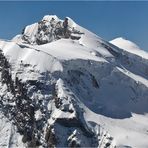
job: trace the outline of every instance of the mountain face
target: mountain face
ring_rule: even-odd
[[[108,42],[75,23],[72,19],[68,18],[69,27],[66,35],[63,33],[62,22],[64,21],[53,15],[47,15],[39,22],[25,27],[21,35],[18,35],[10,41],[0,40],[0,99],[0,147],[98,147],[102,148],[125,147],[148,147],[148,69],[148,53],[141,50],[136,49],[134,45],[132,50],[124,46],[119,46],[122,40],[116,40]]]

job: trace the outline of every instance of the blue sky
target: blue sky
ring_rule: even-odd
[[[148,2],[144,1],[143,2],[133,1],[97,1],[55,1],[34,1],[30,2],[28,1],[24,2],[18,1],[6,1],[4,2],[0,2],[0,38],[10,39],[17,34],[19,34],[24,26],[28,25],[41,20],[44,15],[51,14],[55,14],[59,17],[64,19],[65,16],[69,16],[76,22],[80,25],[86,28],[95,33],[101,37],[107,40],[111,40],[117,37],[123,37],[130,40],[134,42],[138,45],[143,49],[148,51]]]

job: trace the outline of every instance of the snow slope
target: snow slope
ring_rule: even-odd
[[[134,43],[128,40],[121,37],[115,39],[109,42],[111,42],[111,43],[116,45],[117,47],[122,48],[126,50],[126,49],[129,50],[135,50],[133,49],[141,50],[140,47],[139,47]]]
[[[38,23],[30,25],[25,28],[24,33],[27,37],[27,42],[23,39],[23,35],[18,35],[10,41],[0,40],[0,48],[7,59],[11,66],[10,70],[11,72],[12,78],[15,82],[16,75],[26,86],[28,95],[31,99],[35,109],[34,117],[35,116],[34,123],[36,127],[34,131],[40,135],[40,142],[42,147],[55,146],[66,146],[97,147],[132,147],[136,148],[143,147],[148,147],[148,127],[147,123],[148,119],[148,65],[148,53],[141,50],[134,44],[121,38],[108,42],[75,23],[72,19],[69,18],[69,22],[70,28],[74,28],[82,33],[79,40],[74,40],[70,38],[55,39],[52,35],[46,44],[38,45],[36,41],[36,37],[38,34]],[[9,94],[6,98],[7,90],[5,85],[1,82],[1,98],[3,95],[3,104],[9,104],[8,98],[13,102],[13,95]],[[63,21],[56,16],[48,16],[48,15],[43,18],[50,29],[50,20],[54,17],[56,22]],[[43,125],[41,130],[37,125]],[[4,137],[9,140],[7,136]],[[45,39],[39,39],[42,41]]]
[[[118,47],[123,49],[134,54],[137,54],[144,58],[148,59],[148,53],[140,49],[140,47],[139,47],[134,43],[121,37],[117,38],[109,42],[111,43]]]

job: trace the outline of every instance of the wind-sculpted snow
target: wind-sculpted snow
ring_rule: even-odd
[[[77,24],[69,17],[69,28],[74,28],[76,37],[75,39],[72,32],[68,37],[60,36],[60,38],[53,35],[51,21],[53,17],[55,22],[64,21],[55,16],[47,16],[40,21],[26,27],[22,35],[17,35],[13,40],[9,41],[0,40],[0,49],[2,50],[0,54],[0,72],[1,76],[0,89],[0,107],[2,114],[0,122],[8,121],[8,126],[6,126],[6,133],[4,128],[5,135],[11,135],[3,137],[9,142],[4,142],[0,137],[0,145],[15,146],[33,147],[37,146],[44,147],[98,147],[102,148],[124,147],[148,147],[148,124],[147,126],[148,118],[148,66],[147,54],[140,50],[136,53],[118,47],[104,40]],[[19,140],[14,140],[16,136]],[[9,144],[13,141],[13,145]]]

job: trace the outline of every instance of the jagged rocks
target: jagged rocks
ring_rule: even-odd
[[[95,135],[87,126],[84,122],[83,119],[83,109],[82,111],[73,99],[74,96],[71,96],[67,93],[70,92],[67,87],[66,89],[63,82],[60,78],[56,83],[55,87],[55,91],[53,99],[55,106],[54,110],[52,110],[50,119],[49,120],[49,124],[48,129],[46,132],[46,142],[49,139],[50,146],[54,146],[59,147],[57,146],[68,147],[77,147],[90,146],[88,147],[94,146],[93,143],[94,139],[96,139]],[[53,138],[49,138],[50,136],[53,137],[53,132],[50,131],[54,131],[54,141],[56,138],[56,143],[54,143]],[[75,130],[80,134],[75,134],[73,135],[73,133]],[[97,146],[97,144],[95,141],[95,146]],[[72,139],[68,137],[71,137],[72,134]]]
[[[47,146],[51,148],[55,147],[57,142],[57,141],[54,129],[51,125],[47,130],[46,132],[45,139],[47,143]]]
[[[30,142],[32,140],[31,133],[26,131],[25,130],[22,140],[22,142],[27,143],[25,142]]]
[[[97,81],[93,75],[91,75],[92,77],[92,84],[95,88],[99,88],[99,85]]]
[[[73,40],[78,40],[80,39],[82,34],[85,34],[75,29],[70,27],[70,25],[65,31],[65,29],[62,24],[62,21],[60,19],[56,18],[56,20],[54,17],[48,20],[44,20],[44,19],[35,24],[29,26],[24,29],[22,33],[22,40],[29,44],[35,44],[40,45],[52,42],[53,41],[63,38],[67,38],[65,39],[71,38]],[[32,28],[31,30],[28,29],[31,28]],[[34,33],[32,30],[33,29]],[[28,30],[30,31],[29,33]]]

